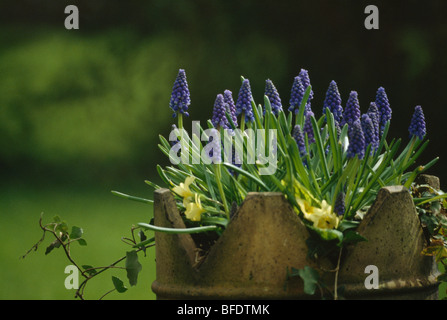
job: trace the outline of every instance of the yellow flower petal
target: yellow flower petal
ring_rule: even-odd
[[[314,209],[315,208],[311,206],[310,203],[305,200],[298,198],[297,197],[297,202],[300,207],[300,208],[304,215],[305,214],[312,214]]]
[[[304,218],[312,222],[313,222],[313,226],[318,228],[325,229],[332,229],[337,228],[339,222],[339,218],[332,212],[332,208],[324,199],[321,204],[321,208],[311,206],[307,201],[298,198],[297,201],[303,214]]]
[[[187,177],[184,183],[180,183],[179,186],[176,186],[171,190],[180,196],[186,199],[186,198],[193,197],[194,193],[190,190],[189,185],[194,181],[195,177]]]
[[[201,214],[205,211],[201,205],[200,197],[196,193],[195,196],[195,202],[190,202],[185,205],[186,209],[185,214],[188,219],[192,221],[200,221],[201,219]]]

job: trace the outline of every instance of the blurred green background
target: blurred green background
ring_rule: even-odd
[[[430,173],[440,176],[442,187],[447,180],[444,152],[445,94],[447,86],[447,26],[445,1],[378,1],[374,3],[379,9],[380,30],[366,30],[364,25],[366,1],[234,1],[129,0],[63,1],[3,0],[0,4],[0,201],[1,250],[0,299],[71,299],[74,293],[64,288],[64,269],[68,262],[58,250],[45,257],[44,246],[23,260],[18,259],[42,236],[37,222],[42,211],[47,222],[58,214],[71,225],[83,227],[88,247],[73,246],[73,254],[83,264],[106,265],[121,257],[129,249],[119,238],[128,236],[131,224],[150,220],[152,207],[117,198],[110,193],[112,189],[151,199],[152,190],[144,183],[145,179],[156,180],[155,164],[167,164],[157,146],[159,134],[167,135],[173,122],[169,102],[173,82],[180,67],[186,70],[191,96],[190,119],[204,122],[209,118],[216,95],[228,88],[237,97],[241,75],[250,79],[255,100],[261,102],[266,78],[273,80],[286,106],[293,79],[301,68],[308,69],[315,94],[312,106],[315,113],[320,116],[325,93],[331,80],[338,83],[344,106],[351,89],[358,91],[362,111],[366,111],[379,86],[385,86],[393,111],[390,136],[408,139],[408,127],[415,105],[424,107],[430,145],[420,161],[422,165],[438,155],[440,160]],[[154,250],[149,250],[147,258],[140,258],[143,268],[138,285],[121,295],[115,292],[107,297],[114,299],[154,299],[149,286],[154,279]],[[125,279],[125,274],[115,270],[91,282],[86,297],[94,299],[112,287],[111,274]],[[70,4],[78,5],[80,15],[80,30],[66,30],[64,8]]]

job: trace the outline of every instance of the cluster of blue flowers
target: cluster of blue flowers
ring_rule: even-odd
[[[335,81],[331,81],[329,85],[323,105],[323,114],[326,114],[326,109],[329,109],[332,114],[333,114],[336,124],[339,125],[342,119],[343,115],[343,109],[341,104],[342,102],[338,87]]]
[[[245,122],[253,122],[254,120],[254,116],[251,103],[252,99],[252,93],[250,83],[248,79],[244,79],[241,86],[237,100],[236,105],[236,116],[238,116],[243,115],[245,118]]]
[[[297,114],[298,114],[301,103],[304,97],[305,92],[310,85],[310,79],[307,70],[301,69],[299,75],[294,78],[294,80],[291,91],[291,96],[289,102],[290,106],[289,106],[288,110]],[[313,98],[313,91],[311,89],[310,94],[305,106],[304,114],[307,115],[308,112],[311,112],[311,101]]]
[[[301,129],[300,125],[295,125],[295,126],[292,132],[292,135],[296,142],[298,146],[299,151],[301,156],[305,156],[307,153],[305,145],[305,141],[303,132]]]
[[[341,127],[347,124],[349,143],[346,157],[363,159],[369,145],[372,154],[377,149],[386,125],[391,119],[392,112],[388,98],[384,88],[379,86],[376,94],[375,101],[371,102],[366,113],[362,114],[357,91],[351,91],[347,100],[345,108],[342,107],[342,100],[336,82],[331,81],[327,90],[323,106],[323,115],[328,108],[333,115],[338,135]],[[249,80],[244,78],[235,104],[230,90],[225,90],[224,94],[218,94],[215,101],[212,118],[212,122],[215,127],[227,129],[231,127],[226,115],[226,111],[230,116],[234,125],[238,126],[237,118],[241,115],[246,123],[255,121],[252,106],[252,93]],[[180,69],[172,91],[170,105],[175,117],[177,113],[188,115],[187,109],[190,104],[190,96],[184,69]],[[304,140],[306,135],[310,144],[315,142],[311,119],[314,114],[311,108],[311,102],[314,94],[311,89],[309,97],[304,107],[304,113],[305,119],[303,127],[295,126],[292,133],[297,143],[302,156],[306,155]],[[297,114],[302,103],[307,88],[311,86],[308,71],[302,68],[298,76],[294,77],[289,103],[289,111]],[[410,137],[416,137],[422,140],[426,134],[426,129],[424,116],[421,106],[416,106],[409,129]],[[272,81],[268,79],[265,86],[265,94],[270,102],[272,113],[276,115],[283,110],[280,96]]]
[[[425,118],[421,106],[416,106],[415,109],[411,122],[409,129],[410,136],[417,136],[421,141],[426,134],[426,129]]]
[[[281,99],[277,90],[273,83],[270,79],[266,79],[265,92],[265,96],[267,96],[270,102],[272,111],[277,116],[279,112],[283,110],[282,106]],[[264,115],[266,110],[264,105]]]
[[[170,103],[170,107],[174,112],[173,116],[175,117],[178,113],[185,114],[183,115],[189,116],[187,111],[189,106],[191,102],[190,98],[190,94],[186,78],[186,74],[184,70],[180,69],[177,76],[173,86]]]
[[[385,126],[386,124],[391,118],[392,110],[391,112],[390,104],[388,100],[387,96],[383,87],[380,87],[377,92],[375,102],[377,106],[379,114],[380,123],[380,132],[382,135]]]
[[[224,97],[222,94],[218,94],[216,98],[213,110],[213,112],[211,120],[215,128],[221,128],[226,129],[230,128],[227,117],[226,116],[226,112],[230,112],[229,104],[224,102]]]

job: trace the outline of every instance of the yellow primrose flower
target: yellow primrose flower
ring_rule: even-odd
[[[179,186],[176,186],[172,188],[173,193],[174,192],[185,199],[189,198],[194,196],[193,192],[190,190],[189,185],[194,181],[195,177],[187,177],[184,183],[180,183]]]
[[[195,202],[184,203],[186,208],[185,214],[188,219],[192,221],[200,221],[201,219],[201,214],[207,210],[204,210],[201,204],[200,198],[198,194],[195,194]]]
[[[311,206],[308,202],[302,199],[296,198],[297,201],[303,214],[306,219],[313,222],[313,226],[322,229],[332,229],[337,228],[339,222],[339,218],[332,212],[332,208],[324,199],[321,204],[321,208]]]

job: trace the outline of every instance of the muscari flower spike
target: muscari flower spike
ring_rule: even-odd
[[[355,120],[350,126],[350,130],[348,130],[349,140],[349,145],[347,151],[347,157],[349,158],[353,158],[357,155],[359,159],[363,159],[365,152],[365,141],[364,134],[362,129],[360,120]]]
[[[226,103],[228,105],[229,109],[229,113],[233,122],[234,126],[237,127],[238,125],[236,113],[236,107],[232,96],[232,92],[229,90],[225,90],[224,93],[223,98],[224,96],[224,103]]]
[[[381,142],[380,141],[380,123],[379,121],[380,117],[379,112],[377,106],[375,102],[371,102],[369,107],[367,113],[369,117],[373,123],[376,137],[377,143]]]
[[[342,122],[342,127],[346,124],[351,125],[357,120],[359,120],[361,115],[359,102],[358,97],[358,93],[355,91],[351,91],[344,110]]]
[[[378,90],[377,90],[375,102],[379,111],[379,116],[380,134],[383,134],[384,129],[387,122],[387,121],[391,120],[392,110],[391,110],[389,101],[384,88],[380,86]]]
[[[299,74],[299,77],[303,86],[305,92],[310,85],[311,85],[309,75],[307,70],[303,69],[302,68]],[[306,112],[311,111],[311,99],[312,101],[314,94],[312,89],[310,92],[310,94],[306,104]]]
[[[338,216],[342,216],[344,214],[345,210],[345,194],[344,192],[340,192],[337,196],[334,206],[334,214],[335,212]]]
[[[292,85],[290,101],[289,100],[290,107],[287,109],[291,112],[295,112],[293,113],[298,114],[301,103],[304,96],[305,91],[299,76],[296,76],[294,79],[293,85]]]
[[[177,113],[180,113],[189,116],[189,114],[187,111],[191,101],[190,98],[190,94],[186,78],[186,74],[184,70],[180,69],[177,76],[173,86],[170,103],[170,107],[174,112],[173,117],[176,117]]]
[[[415,136],[422,140],[426,134],[426,126],[425,119],[422,108],[421,106],[416,106],[412,118],[409,128],[410,137]]]
[[[335,130],[338,138],[341,134],[341,128],[339,123],[336,119],[334,124],[335,128]]]
[[[368,145],[371,144],[371,153],[375,150],[376,150],[378,146],[378,142],[375,130],[374,125],[368,114],[363,114],[361,118],[361,122],[362,128],[364,134],[365,142],[365,152]]]
[[[236,104],[236,116],[238,116],[242,114],[245,114],[245,122],[252,122],[254,121],[254,117],[251,102],[252,98],[252,94],[250,84],[248,79],[244,79],[241,86]]]
[[[213,110],[213,113],[211,121],[213,124],[215,128],[219,128],[228,129],[229,125],[228,120],[225,113],[227,110],[227,106],[224,101],[224,97],[222,94],[218,94],[216,98]]]
[[[309,111],[306,115],[303,129],[303,133],[307,135],[308,139],[308,143],[310,144],[315,142],[315,139],[312,125],[311,118],[315,114],[311,111]]]
[[[292,132],[292,137],[294,138],[296,142],[301,156],[305,156],[307,154],[305,144],[304,136],[302,131],[300,125],[295,125]]]
[[[222,152],[221,143],[220,139],[214,139],[216,135],[216,134],[209,136],[209,140],[208,145],[210,149],[208,155],[210,159],[211,163],[217,164],[222,162]],[[216,130],[214,128],[210,130]]]
[[[330,111],[331,111],[334,117],[334,120],[339,123],[341,122],[343,114],[343,109],[341,103],[342,102],[338,87],[335,81],[331,81],[331,82],[326,93],[326,96],[323,105],[323,114],[325,114],[328,107]]]
[[[270,102],[272,111],[277,116],[279,112],[282,111],[282,106],[280,97],[278,92],[272,81],[269,79],[266,80],[265,90],[265,94],[268,98]],[[264,107],[264,113],[265,111],[265,105]]]

